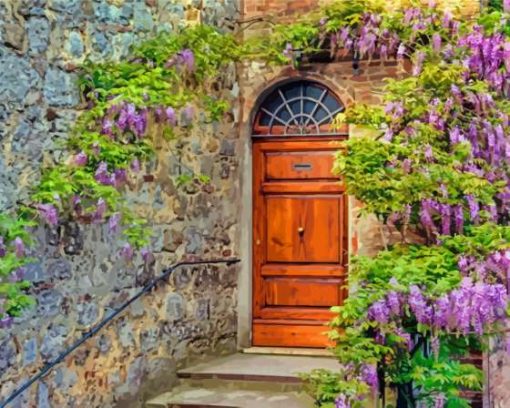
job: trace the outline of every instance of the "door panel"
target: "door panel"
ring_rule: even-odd
[[[339,147],[329,140],[310,139],[309,140],[261,141],[254,142],[254,205],[253,310],[253,344],[259,346],[320,347],[327,346],[327,323],[333,316],[329,307],[342,304],[345,295],[347,235],[345,189],[339,178],[332,174],[333,154]]]
[[[269,306],[308,306],[329,307],[332,305],[340,304],[339,280],[324,280],[296,278],[290,279],[286,278],[273,278],[265,280],[266,294],[266,299],[265,304]]]
[[[267,215],[267,262],[301,262],[338,263],[340,259],[340,234],[339,230],[340,208],[340,197],[318,197],[301,195],[299,196],[270,196],[266,197]]]

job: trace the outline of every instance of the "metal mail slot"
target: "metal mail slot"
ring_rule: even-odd
[[[297,164],[293,164],[293,169],[297,171],[307,171],[312,170],[312,164],[308,163],[295,163]]]

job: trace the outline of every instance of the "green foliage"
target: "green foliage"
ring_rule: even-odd
[[[16,253],[16,240],[21,240],[23,247],[28,247],[32,242],[32,238],[28,229],[34,226],[36,223],[20,218],[15,218],[4,214],[0,214],[0,236],[3,240],[0,244],[0,250],[3,254],[0,258],[0,321],[10,316],[14,317],[20,316],[23,309],[30,306],[34,303],[32,299],[24,293],[29,286],[29,282],[17,277],[18,272],[22,276],[22,268],[32,262],[31,258]]]
[[[369,392],[368,386],[364,383],[355,379],[347,379],[348,375],[345,371],[341,371],[334,373],[327,370],[318,369],[306,374],[302,375],[302,378],[305,383],[305,390],[313,397],[316,402],[316,406],[323,408],[335,408],[335,398],[341,393],[348,396],[355,400],[360,396],[366,396]],[[366,406],[366,401],[359,400],[352,405],[352,408],[361,408]]]

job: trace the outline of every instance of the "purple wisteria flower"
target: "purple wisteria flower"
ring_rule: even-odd
[[[434,33],[432,37],[432,45],[434,52],[439,53],[441,49],[442,44],[442,40],[440,34],[436,33]]]
[[[293,55],[293,47],[291,43],[287,43],[284,50],[283,51],[283,56],[289,59],[292,59]]]
[[[185,50],[181,51],[180,56],[182,58],[182,62],[185,67],[191,72],[194,71],[195,67],[195,57],[193,51],[190,49],[183,49]]]
[[[346,395],[342,394],[339,394],[335,400],[335,408],[351,408],[351,405]]]
[[[138,173],[141,169],[141,167],[140,162],[138,158],[135,158],[131,163],[130,167],[133,172]]]
[[[4,257],[6,254],[6,248],[3,236],[0,236],[0,257]]]
[[[108,222],[108,228],[110,233],[117,233],[119,230],[120,222],[122,217],[120,213],[116,212],[117,213],[112,214],[109,219]]]
[[[362,366],[361,371],[361,380],[374,389],[377,389],[379,383],[377,371],[377,367],[375,365],[367,364]]]
[[[108,171],[108,166],[106,162],[100,162],[97,169],[95,173],[95,180],[104,185],[112,185],[113,183],[112,178],[109,172]]]
[[[479,204],[476,200],[474,196],[470,194],[465,197],[469,207],[469,212],[471,221],[475,223],[477,223],[479,219],[479,213],[480,209]]]
[[[37,207],[40,216],[50,225],[57,225],[59,221],[58,218],[58,211],[54,205],[50,204],[38,204]]]
[[[127,261],[131,261],[132,260],[134,255],[134,251],[131,245],[132,244],[126,243],[121,249],[120,253],[123,258]]]
[[[5,316],[0,319],[0,328],[2,329],[9,328],[12,326],[14,319],[13,317],[9,316]]]
[[[15,252],[17,257],[20,258],[24,256],[25,254],[25,246],[23,241],[20,237],[16,237],[14,240]]]
[[[166,117],[167,119],[167,123],[171,125],[171,126],[175,126],[177,123],[177,117],[175,111],[172,107],[167,107],[165,111]]]
[[[371,305],[368,311],[368,318],[379,323],[384,324],[388,323],[389,319],[390,311],[385,301],[383,300],[379,300]]]
[[[97,223],[101,223],[104,219],[104,216],[107,208],[107,204],[103,198],[101,198],[97,201],[96,208],[96,209],[93,215],[93,222]]]
[[[88,160],[88,158],[86,154],[82,151],[80,152],[74,156],[74,163],[78,166],[84,166],[87,164]]]

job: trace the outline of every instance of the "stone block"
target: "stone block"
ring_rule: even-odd
[[[4,371],[13,366],[16,362],[17,357],[15,345],[12,338],[8,337],[0,343],[0,370]]]
[[[84,44],[80,32],[76,31],[72,31],[69,35],[66,46],[67,51],[74,57],[79,58],[82,56],[85,50]]]
[[[80,9],[82,4],[82,0],[50,0],[49,5],[50,8],[56,11],[57,11],[70,14],[76,14]]]
[[[37,297],[38,309],[37,307],[38,314],[44,317],[48,317],[55,316],[60,313],[63,301],[63,297],[62,293],[55,289],[49,289],[41,292]]]
[[[5,49],[0,49],[0,95],[2,95],[2,103],[6,103],[12,102],[20,104],[24,102],[26,97],[30,90],[37,86],[40,78],[35,69],[33,69],[28,60],[18,56]]]
[[[57,68],[50,68],[46,73],[43,94],[49,105],[57,107],[75,107],[79,102],[79,92],[76,81],[77,81],[77,75],[65,72]]]
[[[182,295],[178,293],[172,293],[167,295],[166,300],[166,318],[171,321],[179,320],[183,318],[185,313],[185,301]]]
[[[143,31],[147,32],[152,30],[154,26],[154,21],[150,9],[143,3],[139,2],[134,4],[133,19],[133,24],[135,31]]]
[[[50,326],[43,338],[40,349],[40,353],[43,358],[48,361],[57,357],[63,350],[68,333],[68,329],[65,325],[61,324],[56,324],[51,326]]]
[[[4,25],[4,41],[6,45],[20,51],[23,47],[25,36],[25,30],[24,26],[19,23],[15,23],[13,24],[9,23]]]
[[[50,29],[50,25],[47,19],[43,17],[33,17],[28,20],[27,27],[27,31],[29,46],[29,53],[32,55],[36,55],[44,52],[48,49],[49,41]]]
[[[38,355],[38,348],[37,339],[35,338],[31,338],[27,340],[26,340],[23,345],[23,366],[31,365],[35,362],[36,362]]]

